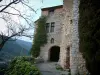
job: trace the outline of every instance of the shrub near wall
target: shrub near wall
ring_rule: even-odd
[[[6,70],[5,71],[5,75],[41,75],[39,70],[33,65],[35,64],[30,64],[34,61],[30,59],[34,59],[33,58],[25,57],[17,57],[13,59]]]
[[[38,57],[40,53],[40,47],[47,43],[47,39],[46,26],[46,18],[47,17],[43,16],[42,17],[41,16],[37,22],[36,27],[36,34],[34,36],[32,50],[31,48],[31,53],[33,56],[34,57]]]
[[[84,59],[85,57],[86,62],[86,66],[91,75],[100,75],[100,0],[80,0],[79,13],[79,17],[80,15],[79,20],[79,30],[80,46],[80,50],[83,54]]]

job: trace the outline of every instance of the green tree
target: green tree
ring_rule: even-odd
[[[28,57],[15,57],[9,64],[7,69],[5,69],[5,74],[3,75],[41,75],[41,74],[37,67],[33,64],[34,62],[34,58]]]
[[[80,17],[79,18],[79,30],[80,46],[80,51],[82,52],[84,59],[85,57],[86,62],[86,66],[91,75],[100,75],[100,1],[98,0],[80,0],[79,13]]]
[[[35,57],[39,56],[40,52],[40,47],[47,43],[47,39],[46,26],[46,18],[47,17],[43,16],[42,17],[41,16],[37,22],[36,27],[36,33],[34,34],[33,45],[31,50],[31,54]]]

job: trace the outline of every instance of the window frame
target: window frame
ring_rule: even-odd
[[[50,23],[46,23],[46,32],[49,33],[50,27]]]
[[[54,32],[55,24],[55,22],[51,22],[51,25],[50,32]]]
[[[49,12],[49,15],[53,15],[55,11],[54,9],[51,9],[47,12]]]

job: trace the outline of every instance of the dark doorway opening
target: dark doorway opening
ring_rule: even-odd
[[[53,46],[50,50],[50,61],[58,62],[59,58],[60,48],[59,46]]]
[[[70,67],[70,46],[67,47],[67,52],[66,63],[66,68],[69,69]]]

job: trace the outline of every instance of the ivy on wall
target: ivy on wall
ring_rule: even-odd
[[[85,57],[86,62],[86,66],[91,75],[100,75],[100,0],[80,0],[79,11],[79,17],[80,15],[79,20],[79,32],[80,44],[79,48],[80,46],[80,51],[82,52],[84,59]]]
[[[33,45],[31,51],[32,56],[33,54],[33,57],[38,57],[40,53],[40,47],[47,43],[47,39],[46,26],[46,18],[47,17],[43,16],[39,18],[36,24],[36,33],[34,34]]]

